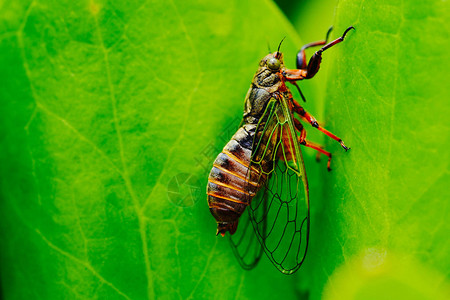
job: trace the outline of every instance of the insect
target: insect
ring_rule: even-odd
[[[310,114],[295,100],[286,84],[287,81],[297,87],[303,100],[305,99],[295,81],[312,78],[318,72],[324,51],[343,41],[347,33],[355,27],[348,27],[341,37],[327,44],[330,29],[325,40],[307,44],[301,48],[297,56],[297,69],[286,69],[279,46],[276,52],[268,54],[262,59],[246,96],[243,117],[240,127],[215,160],[208,179],[207,198],[210,210],[217,222],[217,235],[229,232],[232,248],[242,267],[251,270],[258,262],[264,251],[278,270],[285,274],[291,274],[298,270],[305,258],[308,246],[310,222],[308,185],[300,145],[312,148],[328,157],[327,167],[329,171],[332,155],[321,146],[306,140],[306,132],[299,118],[340,143],[344,151],[349,149],[340,138],[319,125],[315,118]],[[307,64],[305,50],[314,46],[323,46],[320,50],[316,51]]]

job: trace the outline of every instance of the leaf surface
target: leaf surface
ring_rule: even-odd
[[[269,1],[234,1],[227,3],[172,1],[87,1],[68,3],[57,1],[3,2],[0,17],[1,76],[4,85],[0,91],[2,149],[0,153],[1,199],[1,277],[4,299],[134,299],[263,298],[283,289],[286,297],[294,297],[294,278],[286,279],[267,263],[251,273],[241,270],[231,252],[227,240],[215,236],[215,223],[207,208],[205,190],[207,176],[213,160],[239,124],[244,98],[259,61],[266,54],[268,42],[273,50],[286,34],[283,50],[294,56],[299,43],[294,31],[276,7]]]
[[[315,34],[304,38],[303,43],[323,38],[322,29],[334,24],[333,39],[351,25],[356,27],[341,44],[325,52],[319,77],[301,84],[308,101],[304,107],[353,148],[346,154],[336,143],[317,134],[307,125],[308,139],[324,143],[333,154],[333,172],[326,172],[325,161],[315,164],[313,151],[304,150],[311,191],[312,226],[310,247],[305,264],[293,277],[279,274],[266,258],[254,271],[241,271],[226,240],[215,236],[215,223],[206,206],[205,185],[212,161],[239,125],[243,100],[258,62],[267,52],[268,43],[273,51],[285,35],[282,47],[287,65],[294,68],[295,54],[301,44],[294,29],[271,1],[231,1],[226,4],[207,1],[87,1],[71,3],[49,0],[0,2],[0,72],[3,84],[0,93],[0,136],[2,147],[0,154],[0,254],[2,291],[5,299],[178,299],[272,299],[276,297],[322,299],[370,299],[380,291],[406,298],[445,299],[448,290],[449,248],[448,168],[449,126],[448,87],[449,7],[441,1],[339,1],[334,19],[314,25],[311,11],[299,9],[290,14],[297,29],[304,20]]]
[[[450,294],[448,272],[450,265],[450,244],[448,239],[450,210],[448,204],[450,197],[448,186],[450,181],[448,165],[449,157],[449,91],[447,86],[449,63],[447,51],[449,44],[448,5],[440,1],[376,1],[338,1],[334,38],[352,24],[357,30],[349,32],[345,41],[334,49],[324,53],[330,61],[325,100],[325,123],[352,148],[347,154],[332,140],[327,140],[327,146],[333,153],[334,171],[324,175],[323,197],[311,205],[315,208],[312,226],[310,256],[312,269],[311,299],[377,299],[389,297],[400,299],[447,299]]]

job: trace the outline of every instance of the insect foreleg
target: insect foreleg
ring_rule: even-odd
[[[292,99],[293,106],[294,104],[293,110],[297,113],[304,119],[311,124],[311,125],[331,138],[339,142],[342,147],[346,151],[350,149],[350,148],[345,145],[342,139],[338,137],[329,131],[322,127],[321,127],[317,121],[312,115],[305,111],[303,107],[294,99]]]
[[[292,81],[305,79],[309,79],[315,76],[315,74],[319,71],[322,58],[322,53],[326,50],[339,43],[343,41],[345,37],[349,30],[353,29],[355,27],[351,26],[347,28],[343,35],[337,39],[329,43],[324,46],[319,50],[315,52],[313,56],[311,57],[307,66],[305,66],[306,62],[306,56],[304,52],[305,49],[313,46],[326,44],[322,41],[309,44],[303,46],[299,53],[297,57],[297,64],[298,70],[291,70],[287,69],[282,73],[287,81]]]
[[[319,41],[314,42],[306,44],[307,45],[302,46],[301,50],[298,52],[297,57],[297,69],[304,69],[307,67],[306,54],[305,50],[312,47],[324,45],[327,43],[329,35],[331,32],[333,27],[330,27],[326,35],[326,36],[325,40]]]
[[[352,26],[348,28],[347,28],[343,35],[337,39],[327,44],[319,50],[314,53],[314,54],[309,61],[306,71],[307,73],[305,79],[309,79],[315,76],[319,69],[322,58],[322,53],[326,50],[339,43],[343,41],[348,31],[355,28]]]

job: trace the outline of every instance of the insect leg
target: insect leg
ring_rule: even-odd
[[[326,50],[339,43],[343,41],[348,31],[355,28],[353,26],[349,26],[351,27],[347,28],[343,35],[337,39],[329,43],[320,49],[320,50],[316,51],[309,61],[307,68],[307,74],[306,79],[312,78],[318,72],[322,58],[322,53]]]
[[[320,50],[316,51],[309,61],[307,68],[303,68],[296,70],[291,70],[287,69],[282,73],[287,81],[292,81],[305,79],[309,79],[315,76],[315,74],[319,71],[322,58],[322,53],[326,50],[339,43],[343,41],[345,37],[349,30],[353,29],[355,27],[351,26],[347,28],[343,35],[337,39],[325,45]]]
[[[323,147],[317,144],[304,140],[304,141],[299,144],[301,144],[307,147],[309,147],[318,151],[318,153],[321,153],[327,156],[328,158],[327,167],[328,171],[331,171],[331,167],[330,167],[332,155],[331,153],[323,149]]]
[[[301,143],[302,141],[306,139],[306,130],[304,130],[303,126],[298,119],[294,118],[293,117],[294,123],[294,125],[296,129],[300,132],[299,142]]]
[[[350,148],[345,145],[342,139],[338,137],[329,131],[322,127],[321,127],[317,121],[312,115],[305,111],[303,107],[302,107],[294,98],[292,102],[294,105],[293,110],[297,113],[314,127],[328,136],[333,139],[339,142],[342,147],[346,151],[350,149]]]
[[[319,158],[320,152],[328,157],[327,167],[328,171],[331,171],[330,165],[331,163],[332,154],[329,152],[324,150],[322,146],[312,142],[306,141],[306,131],[303,127],[299,120],[298,120],[294,118],[294,124],[296,128],[300,133],[298,140],[300,144],[305,146],[317,150],[319,155],[317,157],[317,161]]]
[[[328,31],[327,32],[325,40],[319,41],[314,42],[306,44],[307,45],[302,46],[301,50],[298,52],[297,57],[297,69],[304,69],[307,67],[306,56],[305,50],[312,47],[324,45],[327,43],[329,35],[331,32],[333,27],[330,27]]]

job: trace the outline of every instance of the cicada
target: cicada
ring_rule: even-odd
[[[323,52],[333,46],[343,41],[348,31],[355,28],[349,27],[341,37],[327,44],[328,32],[325,40],[307,44],[301,48],[297,56],[297,69],[286,69],[279,46],[276,52],[268,54],[262,59],[246,96],[243,117],[240,127],[215,160],[208,179],[207,195],[210,211],[217,221],[217,235],[229,232],[232,247],[242,267],[249,269],[255,267],[264,251],[279,271],[285,274],[291,274],[298,270],[305,258],[308,246],[310,222],[308,185],[300,145],[312,148],[329,157],[327,165],[329,171],[332,155],[321,146],[306,140],[306,132],[300,120],[308,123],[339,143],[345,151],[349,149],[340,138],[324,128],[295,100],[286,82],[293,84],[299,89],[301,97],[305,100],[295,81],[312,78],[319,70]],[[307,64],[305,50],[314,46],[323,46],[320,50],[316,51]]]

